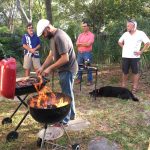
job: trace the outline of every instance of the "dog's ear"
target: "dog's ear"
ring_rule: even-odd
[[[100,97],[103,93],[103,92],[102,88],[99,88],[98,90],[98,94]]]

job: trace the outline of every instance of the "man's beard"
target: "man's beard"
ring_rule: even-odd
[[[46,37],[46,38],[50,40],[53,36],[54,35],[50,32],[49,31]]]

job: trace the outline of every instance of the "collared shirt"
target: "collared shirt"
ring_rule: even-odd
[[[40,42],[39,36],[38,38],[36,34],[33,34],[32,38],[29,34],[24,34],[22,38],[22,44],[26,44],[27,45],[31,48],[34,48],[41,43]],[[39,58],[39,51],[37,51],[35,52],[37,53],[33,54],[27,50],[25,48],[24,50],[24,55],[27,55],[32,57]]]
[[[82,33],[78,36],[77,43],[93,43],[91,45],[87,47],[88,46],[82,46],[78,47],[78,51],[81,52],[87,52],[92,51],[92,45],[94,42],[94,34],[92,32],[88,31],[87,33]]]
[[[132,36],[129,32],[126,32],[120,37],[119,42],[124,43],[122,51],[122,57],[125,58],[140,58],[140,56],[137,56],[133,53],[136,52],[140,51],[141,45],[143,41],[144,43],[145,44],[149,42],[150,42],[150,40],[143,31],[137,30],[136,31]]]

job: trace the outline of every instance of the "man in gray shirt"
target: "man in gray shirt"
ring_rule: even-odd
[[[37,73],[45,76],[52,72],[53,70],[58,69],[60,83],[62,91],[62,93],[63,93],[71,97],[72,101],[71,104],[71,108],[69,114],[64,118],[63,123],[66,124],[67,124],[70,119],[74,119],[75,115],[75,108],[74,95],[73,90],[74,78],[78,70],[78,67],[74,50],[72,42],[70,38],[65,32],[60,29],[58,29],[51,25],[49,21],[45,19],[40,19],[37,25],[37,35],[40,36],[42,35],[45,39],[46,38],[50,40],[52,37],[54,40],[54,46],[53,50],[49,52],[49,54],[46,59],[42,66],[38,69]],[[51,64],[53,61],[54,59],[54,63],[52,64]]]

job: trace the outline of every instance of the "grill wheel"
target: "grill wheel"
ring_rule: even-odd
[[[12,119],[8,117],[4,118],[2,121],[2,125],[7,124],[8,124],[12,123]]]
[[[18,133],[16,131],[12,131],[7,135],[6,139],[8,143],[9,142],[13,141],[18,138]]]

